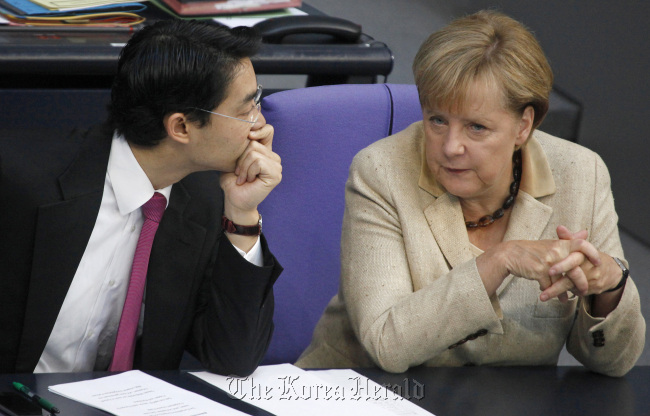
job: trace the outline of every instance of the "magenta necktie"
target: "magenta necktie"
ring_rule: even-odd
[[[136,339],[136,335],[140,314],[150,254],[154,237],[166,206],[166,198],[157,191],[152,198],[142,206],[142,211],[145,218],[136,248],[133,261],[129,285],[120,321],[112,361],[108,371],[124,371],[132,369]]]

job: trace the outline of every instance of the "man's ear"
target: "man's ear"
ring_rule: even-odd
[[[164,118],[163,123],[168,136],[173,140],[178,142],[182,144],[187,144],[190,140],[189,133],[189,129],[192,127],[188,125],[187,117],[182,113],[172,113]]]
[[[519,124],[519,129],[516,140],[516,147],[518,148],[526,142],[532,131],[533,124],[534,120],[535,112],[533,107],[529,105],[525,109],[521,117]]]

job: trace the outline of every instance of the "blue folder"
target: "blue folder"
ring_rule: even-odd
[[[124,12],[137,13],[146,9],[145,5],[141,3],[127,3],[113,4],[82,9],[61,11],[57,10],[50,10],[28,0],[0,0],[0,7],[18,16],[45,16],[72,15],[107,12]]]

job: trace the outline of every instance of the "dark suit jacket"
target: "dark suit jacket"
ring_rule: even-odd
[[[272,286],[282,269],[270,252],[263,237],[264,267],[255,267],[240,256],[221,231],[220,222],[223,210],[223,197],[217,171],[191,174],[173,187],[168,207],[159,226],[153,245],[148,272],[143,333],[136,350],[135,367],[143,369],[177,369],[185,348],[193,353],[209,370],[223,374],[247,375],[255,369],[264,356],[273,331],[272,315],[274,306]],[[0,140],[0,372],[32,372],[43,351],[93,229],[100,205],[113,132],[104,125],[83,134],[76,133],[68,137],[53,137],[52,133],[28,137],[4,136]]]

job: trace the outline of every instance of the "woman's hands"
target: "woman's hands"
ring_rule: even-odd
[[[490,295],[490,287],[496,288],[509,274],[537,281],[542,291],[540,298],[542,302],[557,296],[561,301],[566,301],[569,291],[580,296],[599,294],[617,285],[620,278],[620,269],[611,257],[599,251],[587,240],[586,230],[572,233],[564,226],[560,226],[556,229],[559,240],[541,240],[531,241],[525,240],[507,241],[497,245],[477,258],[477,266],[482,277],[496,273],[497,279],[490,284],[483,278]]]
[[[612,257],[599,251],[601,261],[597,264],[585,259],[580,265],[581,273],[574,273],[558,274],[563,268],[562,264],[555,265],[548,271],[553,275],[552,279],[554,282],[550,287],[546,288],[540,296],[540,300],[546,300],[556,296],[566,296],[567,291],[571,291],[577,295],[596,295],[592,304],[592,315],[597,316],[605,316],[616,307],[623,291],[618,290],[614,292],[605,292],[610,289],[617,286],[621,278],[621,270]],[[565,240],[586,238],[586,231],[571,233],[565,226],[558,226],[557,231],[558,237]],[[588,289],[586,293],[576,293],[572,286],[575,286],[574,277],[583,275],[586,280]]]
[[[552,277],[566,273],[571,275],[572,285],[559,293],[565,292],[575,287],[580,294],[585,294],[588,290],[588,282],[580,265],[587,259],[596,264],[600,263],[600,254],[590,243],[583,239],[561,239],[557,240],[519,241],[510,241],[509,254],[506,258],[506,267],[509,272],[516,276],[537,280],[542,290],[550,287],[553,283]]]

